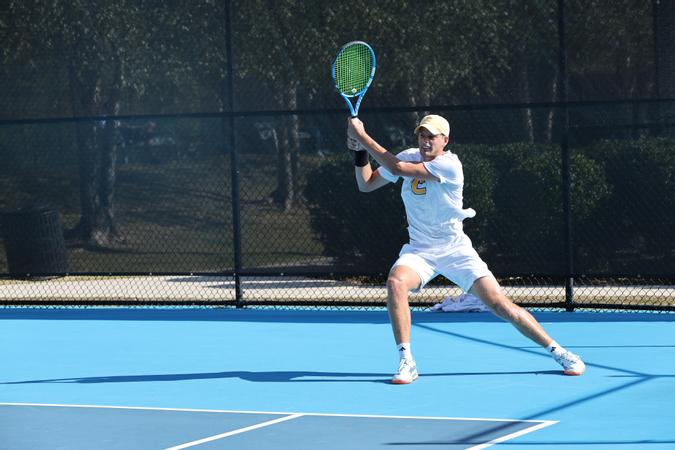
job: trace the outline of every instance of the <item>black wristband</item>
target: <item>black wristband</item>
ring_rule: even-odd
[[[363,167],[369,164],[369,161],[368,152],[364,150],[360,150],[358,151],[354,151],[355,165],[355,166],[359,167]]]

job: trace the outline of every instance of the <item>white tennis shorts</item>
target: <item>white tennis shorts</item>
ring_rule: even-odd
[[[468,292],[476,280],[485,276],[493,276],[487,265],[480,257],[471,244],[469,239],[466,239],[467,243],[445,248],[420,248],[410,244],[405,244],[399,253],[399,257],[391,268],[401,265],[408,267],[417,273],[421,280],[420,287],[412,292],[419,292],[427,283],[440,274],[460,287],[464,292]]]

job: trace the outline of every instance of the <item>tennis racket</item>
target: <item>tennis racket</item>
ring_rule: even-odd
[[[352,117],[357,117],[359,108],[362,100],[374,77],[376,66],[376,58],[373,50],[367,43],[360,41],[353,41],[344,45],[338,53],[332,65],[332,76],[337,90],[344,99],[348,106]],[[355,104],[352,104],[352,98],[356,98]]]

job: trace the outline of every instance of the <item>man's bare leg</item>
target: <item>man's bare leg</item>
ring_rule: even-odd
[[[553,340],[545,331],[532,315],[528,311],[512,302],[510,299],[503,294],[497,281],[492,276],[486,276],[475,281],[469,292],[479,297],[492,312],[499,317],[511,323],[524,335],[536,343],[544,347],[548,346]]]
[[[418,376],[416,365],[410,349],[411,323],[411,315],[408,298],[410,290],[419,287],[421,281],[418,275],[411,269],[405,266],[400,265],[393,268],[387,280],[388,299],[387,306],[393,332],[400,358],[399,367],[391,381],[395,384],[408,384],[415,380]]]
[[[416,272],[406,266],[398,265],[393,268],[390,273],[387,282],[388,299],[387,303],[387,307],[394,337],[397,344],[406,343],[410,343],[411,315],[408,298],[410,290],[415,289],[420,285],[421,281]]]
[[[563,367],[565,375],[582,375],[586,368],[580,357],[568,351],[554,341],[544,330],[537,320],[526,310],[515,304],[503,294],[497,281],[491,276],[486,276],[475,281],[469,292],[479,297],[494,314],[512,324],[525,336],[548,350],[554,358]]]

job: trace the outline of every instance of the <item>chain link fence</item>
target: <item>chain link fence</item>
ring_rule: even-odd
[[[375,80],[364,101],[361,116],[372,136],[394,153],[416,144],[413,128],[422,115],[431,112],[447,116],[452,126],[450,150],[459,155],[465,170],[465,205],[479,214],[465,222],[465,230],[510,297],[519,304],[534,308],[675,310],[675,56],[674,13],[671,1],[636,2],[560,0],[556,2],[429,2],[423,10],[405,2],[336,4],[332,2],[202,1],[185,5],[103,0],[95,12],[80,0],[65,3],[9,1],[0,6],[0,104],[0,274],[0,304],[311,306],[316,307],[385,306],[385,277],[407,235],[405,216],[396,185],[366,195],[357,191],[351,157],[345,147],[346,109],[331,85],[330,64],[337,49],[348,40],[364,39],[374,47],[379,62]],[[461,292],[442,277],[410,299],[413,306],[426,308]]]

